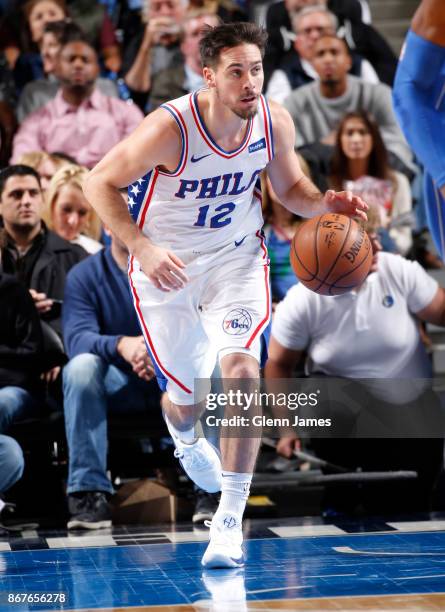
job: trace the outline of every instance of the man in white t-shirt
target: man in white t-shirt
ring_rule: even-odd
[[[269,356],[265,371],[265,378],[292,378],[296,366],[306,352],[306,375],[353,379],[375,379],[359,390],[360,409],[366,410],[365,404],[379,416],[394,407],[399,419],[400,408],[424,406],[434,411],[434,395],[415,383],[432,377],[431,364],[420,336],[418,319],[439,325],[445,325],[445,291],[416,263],[390,253],[379,253],[380,247],[375,233],[368,230],[374,250],[374,259],[371,271],[365,282],[357,290],[335,297],[320,296],[300,284],[293,286],[276,309],[268,352]],[[402,465],[407,455],[415,455],[425,445],[430,473],[440,466],[442,439],[434,440],[364,440],[313,440],[314,447],[333,463],[346,464],[353,469],[359,465],[358,453],[363,461],[372,460],[364,469],[424,469],[411,465]],[[291,458],[293,450],[299,446],[297,432],[286,431],[279,441],[277,449],[280,454]],[[406,379],[402,384],[393,384],[398,396],[387,397],[380,403],[381,379]],[[384,459],[378,466],[372,462],[380,453]],[[351,418],[351,412],[346,408],[344,417]],[[397,466],[389,464],[397,456]],[[415,445],[416,453],[411,452]]]

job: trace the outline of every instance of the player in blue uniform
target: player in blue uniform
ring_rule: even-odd
[[[130,137],[115,147],[90,174],[84,192],[106,225],[127,245],[130,253],[129,275],[135,303],[147,343],[157,369],[158,378],[169,394],[164,403],[165,419],[176,446],[176,454],[190,478],[207,491],[222,490],[221,501],[210,528],[210,541],[201,563],[206,567],[240,567],[243,563],[241,524],[260,442],[259,435],[221,438],[222,465],[216,452],[204,438],[197,438],[194,426],[203,409],[202,397],[194,394],[193,379],[209,377],[218,358],[224,379],[242,379],[245,392],[254,392],[259,378],[261,335],[270,318],[267,254],[261,234],[260,202],[256,187],[257,174],[265,167],[278,198],[291,211],[308,218],[328,211],[366,218],[366,204],[352,193],[328,191],[323,196],[303,173],[294,150],[295,135],[293,122],[285,108],[273,103],[268,110],[261,95],[264,78],[262,64],[267,33],[253,24],[222,24],[205,32],[200,47],[206,89],[173,101],[149,115]],[[130,214],[119,193],[119,189],[131,184]],[[134,199],[145,188],[142,202]],[[238,414],[246,414],[240,405]]]
[[[422,0],[413,18],[412,25],[403,47],[394,85],[394,106],[402,129],[410,145],[425,168],[425,198],[429,227],[441,257],[445,259],[445,4],[443,0]]]

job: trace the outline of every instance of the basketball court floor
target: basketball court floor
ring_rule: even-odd
[[[445,513],[386,519],[325,523],[320,518],[258,519],[245,521],[246,549],[249,561],[243,570],[203,570],[200,565],[207,538],[207,530],[195,528],[190,524],[149,527],[116,527],[112,529],[69,534],[65,531],[26,531],[0,538],[0,612],[30,610],[104,610],[199,611],[232,612],[281,610],[445,610]]]

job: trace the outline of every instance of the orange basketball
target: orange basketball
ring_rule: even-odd
[[[290,258],[293,269],[300,282],[313,291],[320,294],[330,296],[343,294],[360,285],[368,275],[372,262],[372,247],[368,236],[364,229],[352,219],[344,215],[333,213],[328,213],[313,218],[301,224],[298,228],[292,241]]]

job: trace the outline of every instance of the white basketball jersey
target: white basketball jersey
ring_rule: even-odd
[[[182,149],[179,163],[174,172],[168,173],[156,167],[128,188],[128,206],[134,220],[153,243],[180,252],[194,252],[198,254],[212,252],[248,234],[254,233],[261,229],[263,222],[259,184],[259,174],[274,156],[273,136],[270,112],[265,98],[261,95],[257,115],[248,121],[244,139],[236,150],[226,152],[211,137],[200,115],[197,100],[199,96],[199,91],[166,103],[161,107],[171,114],[177,123],[181,135]]]

